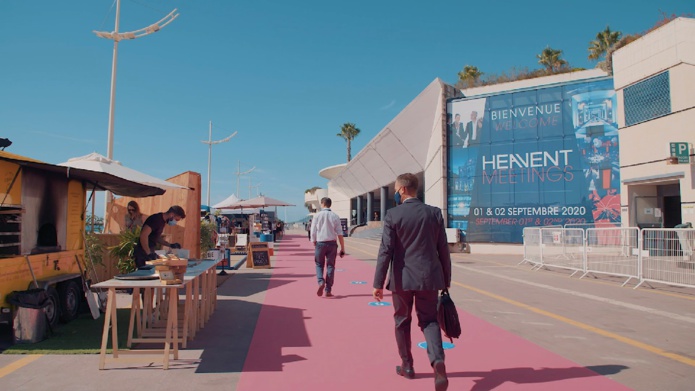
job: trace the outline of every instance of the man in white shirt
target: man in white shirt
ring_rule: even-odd
[[[325,290],[325,297],[333,297],[331,290],[333,285],[336,256],[338,252],[338,247],[337,242],[340,241],[340,256],[344,256],[345,248],[342,227],[339,216],[330,210],[332,203],[331,198],[325,197],[321,199],[322,210],[315,215],[311,225],[310,238],[315,246],[315,257],[316,273],[319,286],[317,293],[319,297],[323,296]],[[326,274],[324,279],[324,264],[326,267]]]

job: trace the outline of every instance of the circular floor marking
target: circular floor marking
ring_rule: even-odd
[[[443,349],[448,350],[448,349],[452,349],[456,346],[455,345],[449,342],[442,342]],[[426,349],[427,347],[427,343],[425,342],[419,342],[417,346],[421,348]]]
[[[358,285],[363,285],[368,283],[365,281],[353,281],[350,283]]]
[[[368,304],[371,306],[390,306],[391,304],[387,302],[382,301],[380,302],[375,301]]]

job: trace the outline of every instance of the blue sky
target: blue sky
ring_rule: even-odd
[[[213,122],[213,140],[238,132],[232,141],[212,147],[211,204],[217,203],[236,191],[238,161],[243,171],[255,166],[254,172],[241,179],[240,197],[259,192],[298,205],[278,213],[292,222],[304,216],[304,190],[327,184],[317,173],[323,168],[346,162],[346,143],[336,136],[344,122],[354,122],[362,131],[353,143],[353,156],[437,76],[452,85],[465,64],[477,65],[482,72],[499,73],[514,67],[539,68],[535,55],[548,45],[564,51],[563,57],[576,67],[595,67],[587,58],[588,42],[607,25],[624,33],[643,32],[652,26],[663,14],[687,14],[695,12],[692,0],[540,1],[489,0],[474,2],[467,1],[361,0],[345,1],[217,0],[121,0],[121,32],[144,28],[178,7],[179,18],[156,34],[119,44],[113,157],[127,166],[164,179],[189,170],[202,175],[202,200],[206,200],[208,147],[200,142],[208,139],[209,120]],[[0,136],[14,141],[8,151],[56,164],[94,151],[106,155],[111,68],[113,43],[96,37],[91,30],[113,31],[115,12],[115,0],[1,0],[0,5]]]

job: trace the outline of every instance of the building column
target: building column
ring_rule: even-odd
[[[389,187],[385,186],[380,188],[380,218],[382,222],[384,220],[387,209],[388,193]]]
[[[362,197],[363,196],[360,195],[356,196],[356,208],[357,212],[356,215],[356,219],[357,225],[363,224],[362,223]]]
[[[369,192],[365,195],[367,195],[367,197],[366,220],[367,222],[374,221],[373,216],[373,208],[374,194],[373,192]]]

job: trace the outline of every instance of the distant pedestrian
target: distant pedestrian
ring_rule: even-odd
[[[338,254],[338,240],[340,244],[340,257],[344,255],[345,246],[342,231],[342,227],[339,216],[330,209],[332,202],[330,198],[324,196],[321,201],[322,210],[315,215],[313,221],[310,231],[310,240],[314,243],[315,249],[315,255],[316,273],[319,286],[316,294],[321,297],[325,291],[325,297],[333,297],[332,288],[334,280],[334,273],[336,257]],[[326,274],[324,279],[324,265],[326,269]]]
[[[434,371],[435,391],[445,391],[448,387],[441,333],[437,318],[438,290],[449,288],[451,280],[451,263],[442,214],[439,208],[426,205],[416,197],[418,189],[418,178],[412,174],[402,174],[397,177],[395,184],[395,199],[399,206],[388,211],[383,220],[383,231],[373,283],[373,297],[378,301],[382,300],[384,283],[388,274],[389,280],[385,287],[392,292],[396,340],[402,365],[396,367],[397,373],[409,379],[414,378],[413,357],[411,353],[411,333],[412,309],[414,304],[418,320],[418,324],[425,336],[429,361]]]

